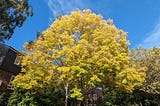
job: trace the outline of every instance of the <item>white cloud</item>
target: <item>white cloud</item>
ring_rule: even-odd
[[[48,6],[52,13],[52,15],[49,19],[50,22],[54,20],[57,14],[63,14],[61,15],[65,14],[68,14],[72,11],[74,10],[83,8],[83,5],[80,0],[68,0],[70,1],[66,0],[47,0],[47,2]]]
[[[156,47],[160,47],[160,18],[158,22],[159,23],[157,23],[152,31],[148,34],[147,33],[148,37],[145,39],[144,40],[144,41],[138,46],[147,48]]]

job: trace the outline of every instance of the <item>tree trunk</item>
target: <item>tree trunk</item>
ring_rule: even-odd
[[[69,105],[68,104],[68,83],[65,87],[65,93],[66,91],[65,97],[66,95],[65,100],[65,106]]]
[[[78,101],[77,106],[81,106],[81,101]]]

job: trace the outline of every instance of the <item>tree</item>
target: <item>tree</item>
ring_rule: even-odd
[[[48,29],[42,33],[42,36],[39,36],[37,40],[29,44],[24,45],[24,53],[27,54],[23,57],[22,64],[22,73],[15,77],[14,82],[13,82],[16,87],[20,87],[26,89],[54,89],[58,87],[62,87],[65,88],[66,98],[66,106],[67,104],[67,99],[70,97],[82,101],[85,94],[86,94],[92,89],[96,87],[97,83],[101,83],[107,86],[112,86],[122,89],[127,92],[132,92],[135,86],[139,86],[143,82],[145,75],[142,70],[138,70],[133,67],[129,67],[129,61],[128,54],[129,56],[128,44],[129,44],[126,40],[127,35],[124,31],[117,29],[111,20],[104,21],[101,15],[97,15],[88,10],[82,11],[78,10],[73,12],[69,15],[65,15],[60,18],[56,19],[52,25]]]
[[[132,93],[121,92],[116,90],[111,89],[106,87],[104,91],[104,97],[105,95],[103,102],[102,101],[100,105],[97,106],[158,106],[159,102],[158,104],[158,100],[157,102],[152,95],[147,92],[143,91],[139,89],[135,89]]]
[[[17,27],[21,27],[28,16],[32,16],[33,15],[31,6],[28,5],[28,0],[0,0],[0,14],[1,12],[0,17],[0,39],[1,43],[2,41],[10,39],[13,33],[14,33],[14,29]]]
[[[146,77],[145,81],[141,87],[140,89],[153,95],[157,100],[158,102],[160,98],[160,48],[158,48],[154,47],[154,48],[147,49],[143,48],[139,48],[134,50],[132,50],[131,55],[132,60],[134,63],[132,64],[136,64],[140,67],[146,67],[147,69],[146,73]]]
[[[144,91],[155,94],[160,94],[160,49],[158,48],[145,49],[143,48],[139,48],[137,49],[132,51],[131,55],[134,62],[140,66],[141,67],[145,67],[143,66],[147,67],[147,71],[146,80],[143,85],[142,87],[144,90]]]

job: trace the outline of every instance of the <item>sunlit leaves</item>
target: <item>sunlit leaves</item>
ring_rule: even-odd
[[[79,89],[76,87],[72,89],[71,92],[71,98],[76,98],[78,100],[83,100],[83,94],[81,93],[81,89]]]
[[[142,67],[142,69],[138,71],[136,69],[132,68],[127,68],[125,69],[119,73],[117,75],[116,79],[117,87],[119,87],[123,90],[128,92],[132,92],[133,91],[135,86],[141,86],[145,79],[146,73],[145,75],[145,71]]]
[[[129,57],[128,59],[129,52],[128,47],[129,43],[126,40],[127,33],[121,30],[117,29],[112,20],[103,20],[102,15],[97,15],[88,10],[82,11],[78,10],[73,12],[69,15],[65,15],[60,18],[56,19],[47,30],[42,33],[43,36],[40,37],[30,45],[26,44],[24,52],[26,55],[23,59],[22,63],[23,67],[22,73],[25,73],[17,76],[14,81],[14,84],[19,87],[31,89],[40,88],[44,88],[49,86],[53,88],[58,86],[61,87],[65,87],[66,91],[66,97],[70,94],[70,96],[79,100],[83,100],[83,94],[85,94],[90,90],[96,87],[97,83],[118,85],[116,87],[126,87],[126,90],[129,91],[133,90],[135,86],[141,85],[144,75],[138,73],[136,69],[129,70]],[[129,84],[123,84],[127,82],[125,80],[126,78]]]

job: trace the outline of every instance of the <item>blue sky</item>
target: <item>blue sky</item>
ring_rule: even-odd
[[[105,19],[113,19],[114,23],[117,27],[118,28],[123,30],[128,33],[128,37],[127,38],[130,42],[130,48],[135,48],[139,46],[147,48],[154,47],[152,46],[160,47],[160,0],[29,0],[29,4],[32,5],[34,12],[34,16],[27,19],[22,27],[16,29],[14,34],[10,40],[5,42],[16,49],[21,50],[24,43],[31,40],[35,40],[37,31],[43,31],[48,28],[50,24],[54,21],[56,14],[69,14],[71,10],[72,11],[78,9],[89,9],[96,13],[97,14],[101,14],[104,18]]]

